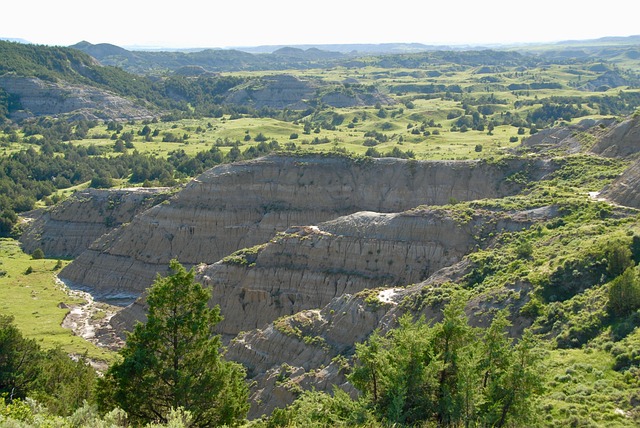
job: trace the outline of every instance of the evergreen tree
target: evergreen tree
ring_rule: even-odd
[[[524,426],[531,421],[534,396],[541,392],[541,376],[537,369],[540,360],[539,345],[528,331],[516,345],[505,330],[509,325],[505,311],[499,312],[487,329],[469,327],[465,312],[463,296],[457,296],[443,309],[443,321],[430,325],[424,319],[414,320],[408,314],[400,318],[398,327],[383,336],[375,332],[367,343],[356,345],[356,363],[349,380],[359,389],[383,424],[455,426]]]
[[[9,400],[20,398],[25,398],[33,383],[39,377],[41,370],[40,362],[42,357],[39,346],[33,339],[25,339],[15,324],[12,316],[0,315],[0,394],[6,394]]]
[[[640,280],[637,272],[637,268],[633,267],[628,267],[621,275],[617,277],[610,283],[608,291],[608,302],[607,309],[610,314],[616,317],[622,317],[630,314],[640,308]]]
[[[221,344],[219,336],[212,334],[212,329],[222,318],[218,307],[208,308],[210,293],[194,280],[194,270],[187,271],[174,259],[169,265],[175,274],[163,278],[159,276],[149,290],[147,301],[148,313],[146,324],[138,323],[120,353],[122,360],[112,365],[98,386],[98,397],[102,407],[108,410],[115,405],[126,411],[133,422],[146,423],[155,421],[165,423],[170,412],[181,407],[192,414],[192,426],[206,426],[233,425],[244,419],[248,410],[248,388],[244,380],[244,369],[239,364],[225,361],[220,354]]]

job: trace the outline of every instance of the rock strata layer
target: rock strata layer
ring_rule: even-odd
[[[0,75],[0,87],[18,99],[22,109],[13,113],[11,118],[20,119],[36,116],[55,116],[73,113],[86,119],[97,120],[137,120],[150,119],[154,116],[150,111],[138,105],[129,100],[110,92],[89,86],[55,83],[36,78],[23,77],[9,74]]]
[[[216,167],[201,175],[173,197],[135,217],[131,222],[102,237],[91,245],[60,273],[60,277],[69,283],[89,290],[98,298],[107,298],[112,295],[137,297],[151,284],[157,273],[166,273],[169,261],[175,258],[185,265],[212,264],[239,249],[267,242],[278,233],[294,225],[311,225],[360,211],[373,211],[383,213],[400,212],[422,205],[441,205],[453,200],[459,201],[501,197],[518,192],[520,185],[509,177],[525,168],[532,179],[538,179],[548,172],[549,165],[541,161],[531,168],[531,161],[515,159],[494,163],[470,161],[421,161],[390,159],[355,160],[337,156],[274,156]]]
[[[600,193],[599,196],[604,198],[619,205],[640,209],[640,161],[636,161],[615,180]]]
[[[368,288],[403,286],[423,281],[436,271],[459,261],[475,247],[481,245],[486,237],[492,234],[521,229],[532,224],[527,216],[513,218],[488,212],[458,219],[455,211],[422,209],[396,214],[361,212],[314,226],[292,228],[261,246],[245,251],[241,251],[214,264],[201,267],[198,271],[199,280],[213,291],[212,303],[220,305],[225,318],[218,326],[218,332],[232,336],[240,332],[262,327],[275,319],[309,309],[324,307],[333,299],[344,294],[355,294]]]
[[[165,200],[170,194],[168,188],[133,188],[129,189],[88,189],[77,192],[66,200],[49,209],[39,212],[29,220],[20,238],[24,252],[31,253],[37,248],[42,249],[46,256],[52,258],[72,258],[77,256],[89,247],[93,242],[104,234],[123,224],[131,221],[135,215]]]

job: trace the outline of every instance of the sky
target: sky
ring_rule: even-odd
[[[1,8],[0,38],[20,38],[36,44],[67,46],[84,40],[94,44],[109,43],[124,47],[138,46],[176,48],[224,48],[277,45],[380,43],[420,43],[432,45],[485,45],[580,40],[611,36],[640,35],[640,22],[637,18],[637,0],[611,0],[596,4],[580,0],[442,0],[396,1],[374,0],[180,0],[176,1],[122,0],[95,1],[79,0],[14,0],[6,2]]]

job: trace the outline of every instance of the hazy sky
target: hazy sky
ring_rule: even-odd
[[[176,1],[120,0],[97,1],[77,0],[10,0],[0,7],[3,17],[0,27],[0,37],[25,39],[33,43],[66,46],[84,40],[94,43],[110,43],[122,46],[138,45],[172,47],[229,47],[271,45],[410,42],[429,44],[480,44],[568,40],[640,34],[640,22],[638,18],[638,0],[610,0],[596,4],[580,0],[440,0],[436,1],[324,0],[180,0]]]

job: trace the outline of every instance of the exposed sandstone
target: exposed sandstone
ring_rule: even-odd
[[[620,158],[636,157],[640,151],[640,116],[634,115],[621,122],[613,118],[597,120],[589,119],[582,120],[578,123],[554,127],[542,130],[524,139],[519,147],[513,151],[526,153],[537,152],[541,153],[563,151],[568,154],[589,152],[603,157]]]
[[[343,367],[355,354],[355,345],[364,341],[376,330],[383,334],[398,325],[397,320],[406,313],[435,322],[441,321],[441,311],[447,300],[446,293],[440,293],[441,284],[451,275],[458,275],[468,267],[465,262],[460,262],[441,275],[436,275],[421,283],[405,288],[385,288],[365,291],[356,295],[343,295],[334,299],[322,309],[305,311],[280,319],[262,328],[239,334],[228,346],[226,357],[246,365],[251,382],[251,407],[248,415],[250,419],[272,412],[274,408],[285,407],[295,399],[300,390],[313,390],[329,392],[336,386],[350,393],[355,393],[353,386],[347,381]],[[529,299],[530,284],[514,284],[499,295],[481,295],[468,301],[465,309],[471,325],[486,327],[496,309],[510,307],[515,315]],[[520,317],[511,317],[514,324],[512,335],[521,333],[523,328],[530,326],[531,320]]]
[[[580,153],[591,149],[590,145],[594,145],[592,140],[589,144],[579,137],[582,132],[593,136],[596,141],[613,125],[616,123],[613,119],[602,120],[584,119],[577,123],[553,127],[541,130],[534,134],[523,139],[522,144],[513,151],[519,152],[545,152],[561,150],[568,154]],[[596,147],[594,153],[598,153],[599,148]]]
[[[315,156],[270,156],[256,160],[219,166],[204,173],[169,200],[146,211],[123,226],[97,240],[61,272],[60,276],[68,282],[88,289],[99,298],[128,295],[137,297],[150,285],[158,272],[165,273],[170,260],[175,258],[188,267],[202,263],[211,264],[239,249],[267,242],[276,234],[294,225],[315,224],[358,211],[401,212],[423,204],[432,205],[446,204],[450,199],[465,200],[502,197],[519,191],[519,185],[508,180],[509,175],[519,171],[526,161],[515,159],[493,163],[470,161],[447,162],[399,160],[392,158],[356,161],[341,157]],[[549,170],[549,165],[541,161],[528,171],[537,180]]]
[[[375,328],[380,326],[391,304],[377,306],[367,304],[361,296],[344,295],[335,299],[322,310],[308,310],[280,320],[264,328],[241,334],[228,347],[226,358],[243,363],[248,370],[249,377],[253,383],[250,400],[252,404],[249,414],[249,419],[269,414],[277,407],[283,407],[293,401],[301,388],[331,391],[331,385],[342,386],[347,392],[351,389],[346,382],[345,375],[335,358],[340,355],[349,357],[353,352],[354,343],[364,341]]]
[[[353,294],[376,287],[404,286],[420,282],[446,267],[458,263],[466,254],[490,241],[486,238],[506,231],[521,230],[540,220],[553,217],[555,210],[548,208],[510,214],[478,211],[471,213],[462,210],[421,208],[402,213],[386,214],[370,212],[360,212],[313,226],[293,227],[264,244],[237,252],[212,265],[198,266],[196,279],[212,291],[211,305],[219,305],[225,318],[215,329],[229,340],[240,332],[263,327],[275,319],[309,309],[320,308],[343,294]],[[135,322],[144,320],[146,309],[142,297],[113,317],[112,323],[118,331],[131,330]]]
[[[23,77],[10,74],[0,75],[0,86],[8,93],[18,97],[22,110],[15,112],[12,117],[17,120],[34,116],[55,116],[72,113],[88,119],[140,120],[153,118],[153,114],[145,108],[134,104],[132,101],[104,90],[89,86],[55,83],[36,78]]]
[[[637,161],[628,168],[613,182],[604,189],[599,195],[599,196],[619,205],[640,209],[640,161]]]
[[[611,157],[624,158],[637,155],[640,150],[640,115],[634,115],[623,121],[607,128],[592,148],[591,151],[602,156]]]
[[[294,314],[303,310],[322,307],[338,296],[381,286],[404,286],[422,281],[439,269],[456,263],[477,246],[482,244],[481,240],[490,234],[516,230],[531,225],[531,220],[525,216],[517,220],[493,213],[475,214],[467,219],[458,219],[450,211],[423,209],[397,214],[361,212],[311,227],[294,227],[247,254],[238,254],[211,265],[201,267],[198,271],[198,279],[213,291],[212,303],[220,305],[225,318],[218,326],[219,333],[234,336],[239,332],[261,327],[279,317]]]
[[[130,222],[134,216],[169,197],[168,188],[133,188],[131,189],[88,189],[77,192],[66,200],[46,210],[38,212],[34,218],[30,219],[21,236],[20,241],[24,251],[31,254],[37,247],[43,250],[46,256],[53,258],[70,258],[75,257],[90,246],[90,244],[104,234],[124,223]]]

